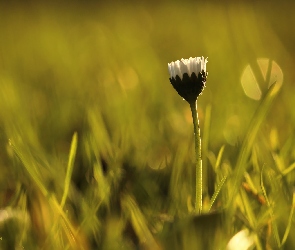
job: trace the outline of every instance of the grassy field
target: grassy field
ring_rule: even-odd
[[[237,233],[248,228],[255,249],[293,249],[295,245],[294,208],[295,161],[294,58],[295,29],[294,4],[277,2],[259,3],[183,3],[163,1],[162,3],[129,3],[47,4],[21,3],[13,5],[0,3],[0,249],[226,249],[227,242]],[[208,56],[206,88],[197,101],[202,140],[204,212],[197,216],[193,211],[195,178],[193,125],[189,105],[179,97],[170,84],[167,63],[183,58]]]

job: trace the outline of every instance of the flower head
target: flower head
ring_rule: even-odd
[[[191,57],[188,59],[184,59],[178,60],[174,62],[168,63],[168,68],[170,75],[169,79],[171,83],[180,96],[184,98],[187,102],[191,103],[196,101],[198,97],[202,92],[205,86],[207,76],[206,67],[207,60],[203,57],[197,57],[193,58]]]

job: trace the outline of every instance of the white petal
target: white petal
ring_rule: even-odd
[[[204,70],[205,72],[206,65],[204,57],[202,55],[201,60],[201,70]]]
[[[207,59],[208,58],[204,59],[204,67],[203,69],[206,73],[206,65],[208,61]]]
[[[188,70],[189,72],[188,73],[190,77],[193,71],[194,63],[194,58],[190,57],[189,59]]]
[[[196,69],[198,75],[203,69],[204,71],[204,65],[205,67],[204,62],[204,57],[198,57],[196,58],[197,64],[197,71]]]
[[[181,63],[178,59],[175,63],[174,68],[174,74],[175,78],[177,75],[182,79],[181,67]]]
[[[172,63],[168,63],[168,69],[170,76],[171,79],[173,76],[173,74]]]
[[[196,75],[198,75],[197,71],[198,73],[198,63],[197,58],[194,58],[192,66],[192,72],[195,72]]]
[[[181,76],[180,77],[182,78],[184,73],[188,73],[187,59],[186,61],[186,59],[182,59],[180,63]]]
[[[175,62],[172,62],[171,68],[172,76],[173,77],[175,77]]]

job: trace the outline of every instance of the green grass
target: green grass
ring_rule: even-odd
[[[220,4],[174,3],[165,2],[155,5],[151,3],[131,4],[48,5],[42,4],[14,5],[0,4],[0,249],[102,249],[225,249],[226,244],[236,233],[246,228],[253,234],[256,249],[293,249],[295,245],[294,234],[294,184],[295,140],[294,83],[294,28],[293,5],[272,2],[267,5],[235,3]],[[195,172],[193,126],[189,105],[179,97],[170,84],[166,63],[191,56],[208,56],[208,73],[207,86],[197,101],[202,140],[203,182],[203,215],[194,215]],[[270,58],[280,66],[284,77],[283,84],[278,82],[268,89],[256,58]],[[250,64],[262,90],[262,100],[256,101],[245,96],[241,83],[242,71]],[[268,70],[269,79],[273,72]]]

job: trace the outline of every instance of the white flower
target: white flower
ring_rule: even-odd
[[[182,97],[191,104],[196,101],[198,97],[202,92],[205,86],[207,75],[206,68],[207,58],[201,57],[197,57],[193,58],[191,57],[188,59],[184,59],[178,60],[174,62],[168,63],[168,68],[170,75],[169,79],[174,88],[178,93]]]
[[[197,57],[193,58],[191,57],[188,59],[181,59],[180,61],[178,60],[174,62],[168,63],[168,68],[170,75],[171,78],[176,78],[177,74],[181,79],[183,78],[183,74],[187,73],[189,77],[191,76],[193,72],[197,75],[201,72],[203,71],[206,72],[206,64],[208,61],[206,57],[206,59],[203,57]]]

